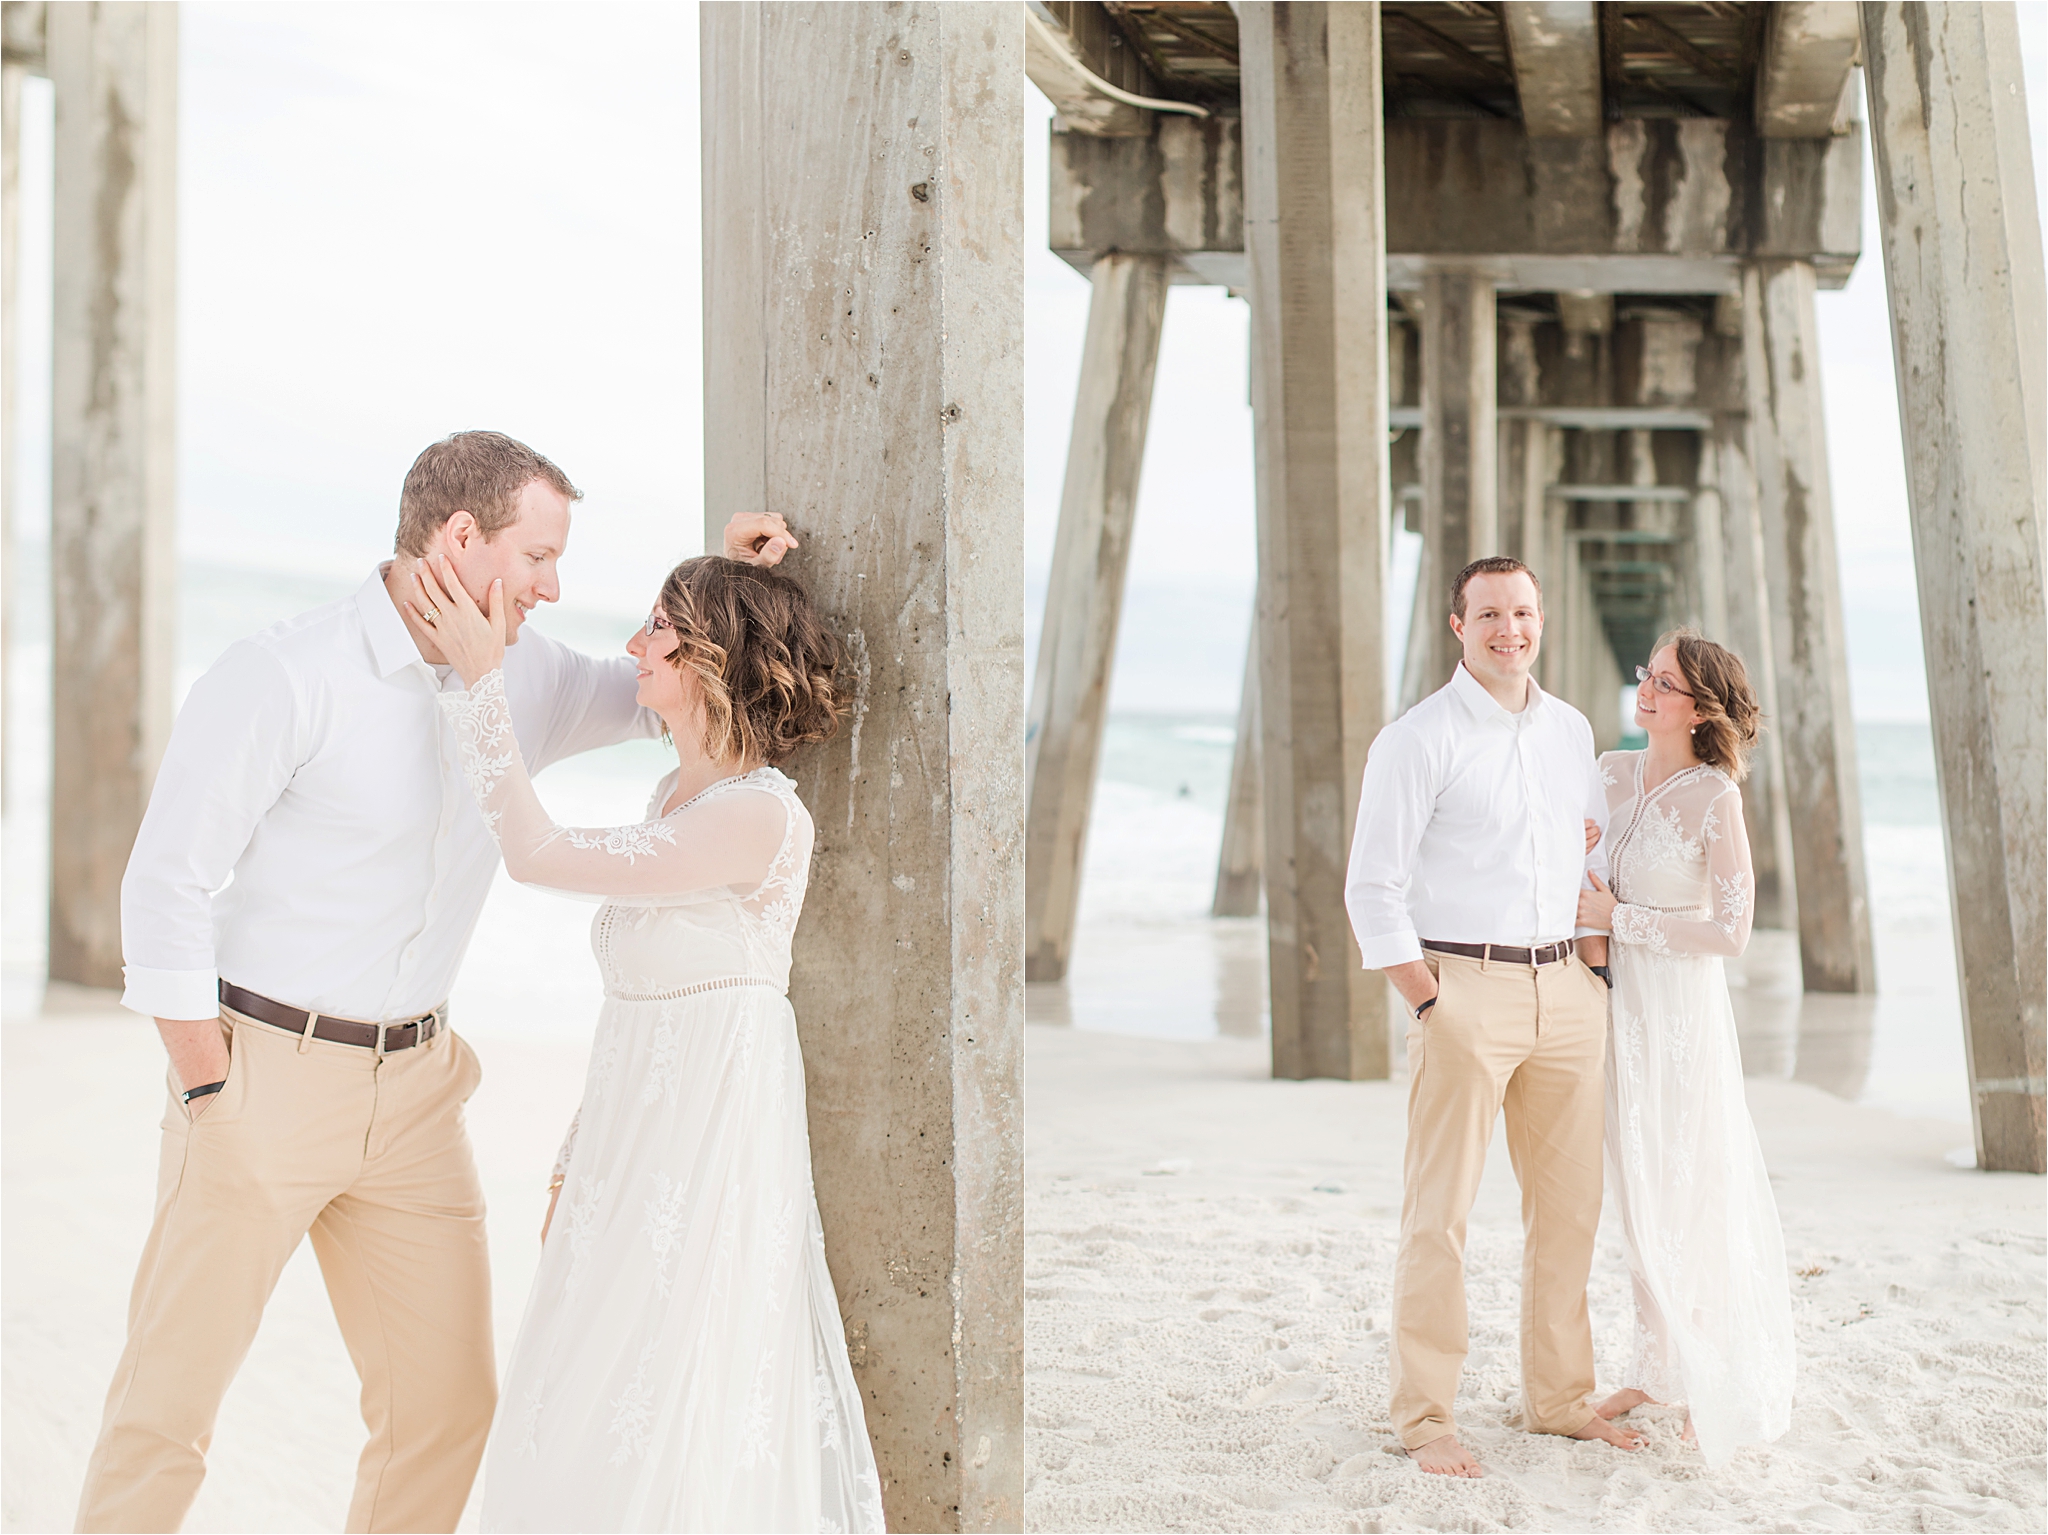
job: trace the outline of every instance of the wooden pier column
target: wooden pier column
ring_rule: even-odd
[[[1263,874],[1262,818],[1260,775],[1257,625],[1255,621],[1247,646],[1230,780],[1211,916],[1242,917],[1257,915]]]
[[[1797,928],[1797,897],[1786,796],[1783,743],[1766,587],[1767,569],[1748,445],[1748,418],[1727,412],[1716,417],[1712,435],[1703,446],[1702,480],[1710,475],[1720,503],[1718,550],[1701,549],[1702,562],[1718,559],[1721,606],[1707,635],[1741,656],[1764,713],[1764,729],[1741,790],[1755,876],[1755,926]]]
[[[1090,273],[1093,288],[1027,732],[1026,975],[1029,981],[1059,981],[1067,971],[1079,898],[1083,857],[1105,719],[1166,297],[1167,275],[1164,257],[1111,254],[1098,257]]]
[[[882,1478],[891,1530],[1019,1530],[1023,1511],[1021,1112],[1024,785],[1023,586],[1023,12],[1011,4],[748,4],[702,6],[706,537],[738,507],[784,512],[803,540],[793,563],[846,643],[850,714],[835,741],[790,764],[818,835],[790,988],[803,1048],[816,1189],[850,1352]]]
[[[1239,6],[1258,514],[1261,763],[1274,1075],[1282,1077],[1384,1078],[1388,1073],[1385,984],[1362,966],[1343,900],[1345,867],[1367,747],[1383,722],[1382,634],[1388,513],[1385,246],[1380,30],[1378,4],[1249,3]]]
[[[1915,555],[1979,1168],[2048,1171],[2044,1106],[2044,991],[2048,991],[2048,811],[2044,811],[2044,562],[2044,414],[2046,410],[2043,257],[2016,20],[2011,5],[1874,3],[1861,6],[1866,79],[1914,537]]]
[[[1429,594],[1436,609],[1433,627],[1416,631],[1431,636],[1418,696],[1434,691],[1449,682],[1463,653],[1448,624],[1448,585],[1471,560],[1498,553],[1496,298],[1491,278],[1471,271],[1432,268],[1424,273],[1422,340],[1422,429],[1423,537],[1434,582]]]
[[[175,396],[177,8],[171,4],[103,3],[51,6],[46,13],[47,53],[55,100],[52,468],[53,755],[48,963],[50,979],[103,989],[121,985],[119,885],[170,726],[175,612]]]
[[[1874,992],[1875,976],[1839,576],[1832,516],[1811,263],[1773,260],[1745,268],[1742,319],[1753,468],[1765,553],[1774,669],[1796,883],[1804,986],[1811,992]]]

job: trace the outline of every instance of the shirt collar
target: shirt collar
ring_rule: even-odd
[[[376,568],[356,594],[355,598],[379,677],[386,677],[409,665],[423,662],[421,654],[383,583],[389,562]]]
[[[1475,720],[1481,722],[1498,718],[1517,728],[1534,717],[1545,696],[1532,675],[1528,682],[1528,701],[1520,714],[1505,710],[1460,660],[1452,680],[1451,689]]]

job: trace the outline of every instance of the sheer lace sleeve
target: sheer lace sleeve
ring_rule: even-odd
[[[566,1132],[552,1171],[552,1178],[556,1180],[565,1179],[580,1125],[580,1115],[581,1109],[579,1105]]]
[[[751,893],[767,879],[791,831],[789,811],[775,793],[726,793],[708,797],[672,815],[634,825],[608,828],[566,828],[553,823],[538,799],[517,744],[501,671],[492,671],[465,692],[442,694],[440,701],[454,732],[462,768],[513,879],[565,893],[611,897],[675,897],[723,887]]]
[[[1745,950],[1753,922],[1753,870],[1739,788],[1719,772],[1704,776],[1697,791],[1704,804],[1678,806],[1686,821],[1698,814],[1698,838],[1706,859],[1708,917],[1703,918],[1624,903],[1614,909],[1611,936],[1620,943],[1645,945],[1658,954],[1736,956]]]

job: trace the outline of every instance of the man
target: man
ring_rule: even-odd
[[[495,1403],[483,1200],[460,1110],[481,1076],[474,1054],[448,1030],[445,1001],[492,880],[498,855],[445,740],[436,694],[461,683],[406,605],[424,607],[414,568],[443,554],[479,601],[501,579],[515,645],[504,664],[519,745],[530,768],[660,728],[637,704],[633,658],[593,659],[519,628],[536,604],[553,601],[576,488],[549,460],[498,432],[462,432],[424,450],[403,482],[395,556],[353,595],[233,645],[194,687],[175,725],[122,885],[125,1006],[155,1018],[171,1061],[156,1214],[134,1284],[127,1337],[80,1502],[79,1530],[177,1530],[198,1490],[218,1406],[245,1355],[282,1267],[309,1230],[361,1387],[367,1429],[348,1530],[452,1531],[469,1493]],[[777,516],[740,515],[727,526],[725,554],[772,565],[795,543]]]
[[[1510,1154],[1523,1191],[1522,1418],[1527,1429],[1639,1448],[1642,1440],[1593,1413],[1594,1364],[1585,1290],[1600,1210],[1606,1013],[1606,936],[1575,927],[1578,893],[1587,871],[1606,875],[1605,855],[1587,849],[1585,819],[1605,819],[1590,726],[1584,716],[1531,680],[1543,628],[1540,586],[1521,561],[1497,556],[1469,564],[1453,584],[1451,624],[1464,653],[1453,680],[1385,729],[1370,748],[1347,882],[1347,903],[1366,967],[1384,970],[1415,1016],[1407,1034],[1410,1081],[1402,1221],[1393,1295],[1391,1413],[1403,1446],[1425,1472],[1478,1477],[1483,1468],[1458,1440],[1453,1405],[1468,1341],[1462,1256],[1465,1230],[1495,1118],[1505,1108]]]

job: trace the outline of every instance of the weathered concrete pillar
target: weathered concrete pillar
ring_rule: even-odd
[[[2048,991],[2048,812],[2044,812],[2044,564],[2044,414],[2046,410],[2043,257],[2015,14],[2011,5],[1874,3],[1861,6],[1867,87],[1938,771],[1979,1166],[1999,1170],[2048,1171],[2044,1103],[2044,991]]]
[[[1026,974],[1030,981],[1059,981],[1066,974],[1080,890],[1083,856],[1104,724],[1165,304],[1167,275],[1164,257],[1107,254],[1091,270],[1093,290],[1027,731]]]
[[[1593,732],[1596,752],[1617,748],[1621,737],[1620,692],[1624,680],[1600,616],[1591,578],[1586,570],[1579,546],[1568,543],[1563,605],[1564,634],[1567,652],[1562,696],[1587,716]],[[1546,648],[1551,641],[1552,608],[1546,603]]]
[[[1534,566],[1533,556],[1541,538],[1542,506],[1548,481],[1544,451],[1545,425],[1533,419],[1500,417],[1497,427],[1497,529],[1490,552],[1510,555]],[[1525,313],[1501,313],[1497,341],[1498,404],[1529,408],[1542,404],[1541,373],[1538,361],[1535,318]]]
[[[5,56],[0,58],[0,807],[12,804],[11,778],[4,746],[12,720],[7,680],[11,674],[11,615],[15,605],[15,452],[18,331],[19,195],[19,150],[22,85],[29,69],[15,57],[12,7],[8,8]]]
[[[1400,687],[1395,711],[1397,716],[1413,707],[1421,698],[1448,680],[1448,674],[1439,675],[1440,658],[1436,630],[1447,627],[1448,601],[1446,590],[1450,576],[1441,570],[1439,556],[1425,534],[1419,552],[1414,599],[1404,645]]]
[[[1263,873],[1260,777],[1257,622],[1247,645],[1231,773],[1212,909],[1216,917],[1243,917],[1257,914]]]
[[[174,634],[176,183],[177,7],[141,3],[54,5],[47,13],[47,50],[55,97],[52,454],[53,746],[49,976],[93,988],[121,984],[119,885],[170,724]]]
[[[1756,263],[1745,269],[1742,315],[1753,468],[1766,558],[1771,637],[1796,882],[1804,985],[1810,991],[1867,992],[1876,989],[1856,760],[1824,428],[1812,265],[1797,260]]]
[[[804,1046],[816,1191],[892,1530],[1016,1530],[1022,1522],[1021,1052],[1024,787],[1022,641],[1023,26],[1021,8],[999,4],[746,4],[702,7],[706,537],[741,505],[783,511],[804,539],[794,563],[847,642],[851,714],[835,743],[792,764],[819,834],[790,990]]]
[[[1384,982],[1363,969],[1343,901],[1345,865],[1366,749],[1383,721],[1382,635],[1388,507],[1383,124],[1378,4],[1332,5],[1248,2],[1239,7],[1258,503],[1261,766],[1274,1073],[1283,1077],[1385,1078],[1388,1068]]]
[[[1562,616],[1568,597],[1567,571],[1577,556],[1566,536],[1567,504],[1548,490],[1560,477],[1565,459],[1564,431],[1546,424],[1532,435],[1532,447],[1541,447],[1540,474],[1543,483],[1533,497],[1534,506],[1526,524],[1524,561],[1534,569],[1544,596],[1546,629],[1544,643],[1537,661],[1537,681],[1546,691],[1568,697],[1564,685],[1566,671]]]
[[[1422,366],[1422,471],[1424,491],[1423,535],[1437,589],[1442,592],[1470,560],[1498,553],[1496,302],[1492,279],[1469,271],[1432,268],[1424,274]],[[1441,611],[1433,628],[1420,690],[1424,695],[1448,683],[1461,657],[1460,645]]]
[[[1764,713],[1764,729],[1742,789],[1756,885],[1755,925],[1778,928],[1797,927],[1797,900],[1785,782],[1783,743],[1767,596],[1767,568],[1748,445],[1748,418],[1724,412],[1716,417],[1711,441],[1703,446],[1702,480],[1710,476],[1719,501],[1719,588],[1722,604],[1707,635],[1741,655]],[[1716,551],[1701,549],[1702,563],[1713,562]]]

